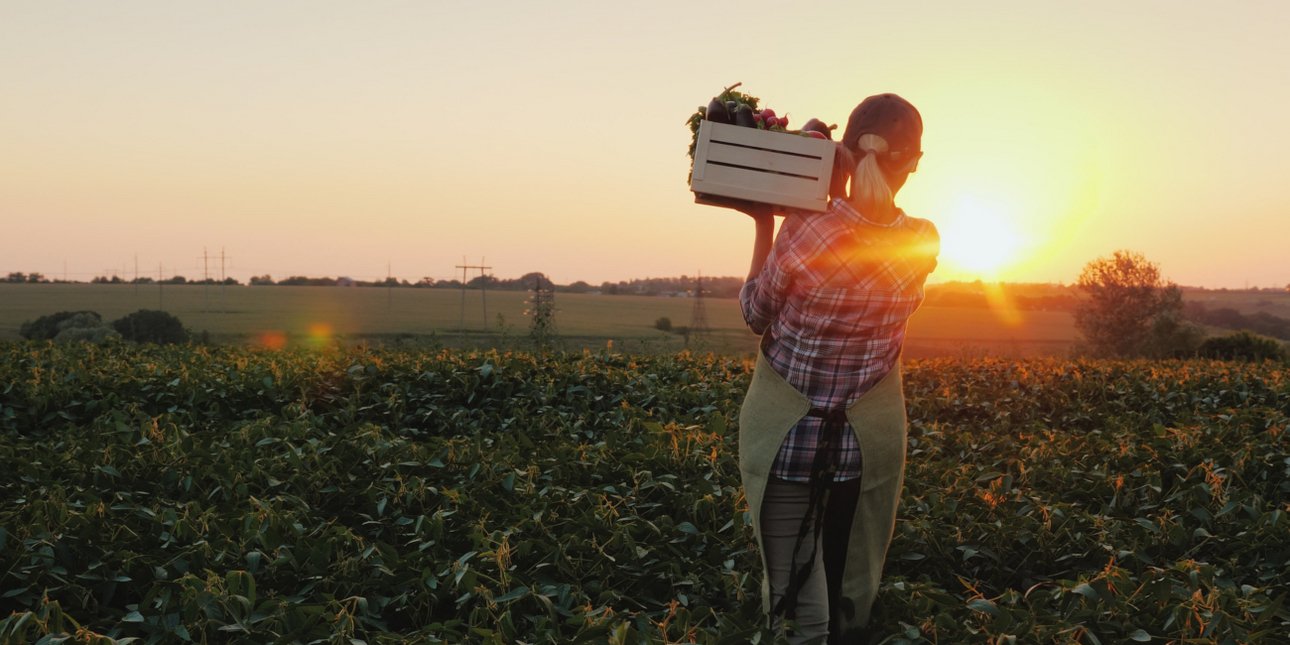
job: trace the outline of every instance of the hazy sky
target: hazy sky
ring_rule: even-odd
[[[734,81],[799,125],[812,116],[840,124],[863,96],[891,90],[918,105],[926,123],[923,162],[897,200],[910,213],[936,221],[943,236],[943,261],[933,279],[989,278],[1073,282],[1084,262],[1122,247],[1140,251],[1181,284],[1236,287],[1290,284],[1290,197],[1283,158],[1290,149],[1290,2],[815,2],[521,2],[141,1],[81,2],[0,0],[0,271],[34,271],[86,280],[107,270],[175,273],[200,278],[202,250],[227,252],[229,275],[340,275],[450,278],[463,256],[505,278],[542,270],[560,283],[688,274],[743,275],[753,226],[738,212],[694,205],[686,183],[689,114]],[[995,272],[983,252],[1008,259]]]

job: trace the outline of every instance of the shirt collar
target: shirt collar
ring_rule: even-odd
[[[868,219],[851,205],[847,200],[839,197],[834,197],[831,203],[832,210],[841,214],[847,219],[857,223],[863,223],[872,226],[882,228],[893,228],[902,225],[906,219],[906,215],[902,209],[897,208],[896,212],[896,216],[893,221],[887,224],[881,224]]]

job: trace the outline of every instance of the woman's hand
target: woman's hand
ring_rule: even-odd
[[[774,206],[765,203],[746,201],[734,206],[735,209],[751,217],[756,221],[762,221],[764,220],[773,222],[774,211]]]

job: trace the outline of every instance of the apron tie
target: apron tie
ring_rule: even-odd
[[[815,559],[825,511],[824,496],[839,466],[838,442],[848,423],[845,408],[827,409],[812,407],[805,416],[819,418],[822,422],[808,481],[809,488],[807,509],[800,525],[790,562],[790,573],[787,589],[771,613],[794,619],[799,593],[810,574]],[[792,567],[808,534],[812,535],[812,548],[809,556],[800,567]]]

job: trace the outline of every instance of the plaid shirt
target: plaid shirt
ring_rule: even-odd
[[[753,332],[762,335],[762,351],[772,368],[809,399],[813,408],[825,410],[845,408],[889,373],[899,359],[908,319],[924,300],[923,285],[928,274],[935,268],[940,236],[931,222],[899,213],[893,224],[883,226],[868,221],[843,199],[834,199],[825,213],[789,213],[782,225],[761,273],[742,287],[739,302],[746,322]],[[807,415],[789,432],[776,457],[771,475],[791,481],[808,482],[823,419]],[[833,481],[852,479],[861,475],[861,455],[854,432],[842,432],[839,463]]]

